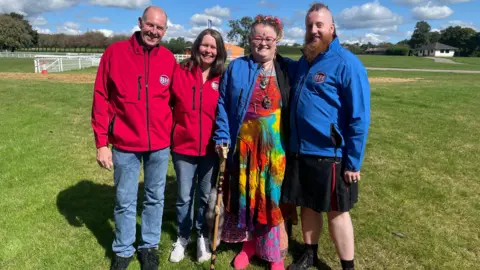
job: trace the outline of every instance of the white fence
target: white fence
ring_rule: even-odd
[[[72,70],[76,70],[85,68],[98,66],[100,61],[100,57],[96,56],[86,56],[74,55],[70,56],[54,55],[36,55],[34,61],[35,73],[62,72]]]
[[[102,54],[69,53],[57,54],[47,54],[29,53],[17,52],[13,53],[9,52],[0,52],[0,57],[21,58],[34,58],[35,73],[62,72],[72,70],[76,70],[91,67],[98,66],[101,58]],[[179,62],[188,59],[191,55],[181,54],[176,54],[174,55],[178,63]],[[235,58],[228,56],[227,60],[231,61]]]
[[[41,53],[21,52],[11,52],[3,51],[5,52],[0,52],[0,58],[34,58]],[[78,56],[101,57],[102,54],[82,53],[47,53],[47,55],[52,56]]]

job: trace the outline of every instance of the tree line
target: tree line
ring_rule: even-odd
[[[465,56],[480,57],[480,33],[471,28],[458,26],[451,26],[440,31],[432,31],[431,27],[426,21],[418,21],[415,26],[414,31],[410,39],[403,40],[395,44],[386,42],[375,45],[370,43],[366,44],[344,44],[348,49],[355,53],[360,54],[366,53],[368,49],[383,48],[384,54],[397,55],[412,55],[423,46],[438,42],[447,45],[455,47],[459,49],[454,56]]]

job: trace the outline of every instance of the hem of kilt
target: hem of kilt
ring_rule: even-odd
[[[302,200],[292,200],[288,198],[284,197],[282,197],[282,203],[289,204],[293,204],[297,206],[298,207],[303,207],[308,208],[314,211],[319,213],[328,212],[348,212],[352,209],[354,208],[354,204],[351,205],[351,207],[344,207],[338,206],[338,210],[334,211],[330,205],[327,207],[318,205],[318,203],[308,202],[306,202]]]

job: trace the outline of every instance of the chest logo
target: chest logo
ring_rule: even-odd
[[[166,75],[161,75],[159,81],[161,82],[159,83],[165,86],[169,84],[170,80],[168,76]]]
[[[313,76],[313,80],[317,83],[321,84],[321,83],[325,82],[326,78],[326,74],[323,72],[318,72]]]
[[[216,91],[218,91],[219,87],[219,83],[215,81],[211,83],[212,90],[213,89]]]

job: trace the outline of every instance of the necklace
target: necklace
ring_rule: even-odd
[[[265,109],[270,109],[271,105],[272,107],[272,102],[270,97],[268,96],[268,92],[267,88],[269,85],[270,81],[269,77],[271,77],[273,74],[274,68],[273,70],[273,66],[270,71],[270,76],[268,76],[267,75],[264,68],[262,68],[261,75],[263,76],[259,84],[260,88],[265,91],[265,95],[263,97],[262,103],[262,107]]]

